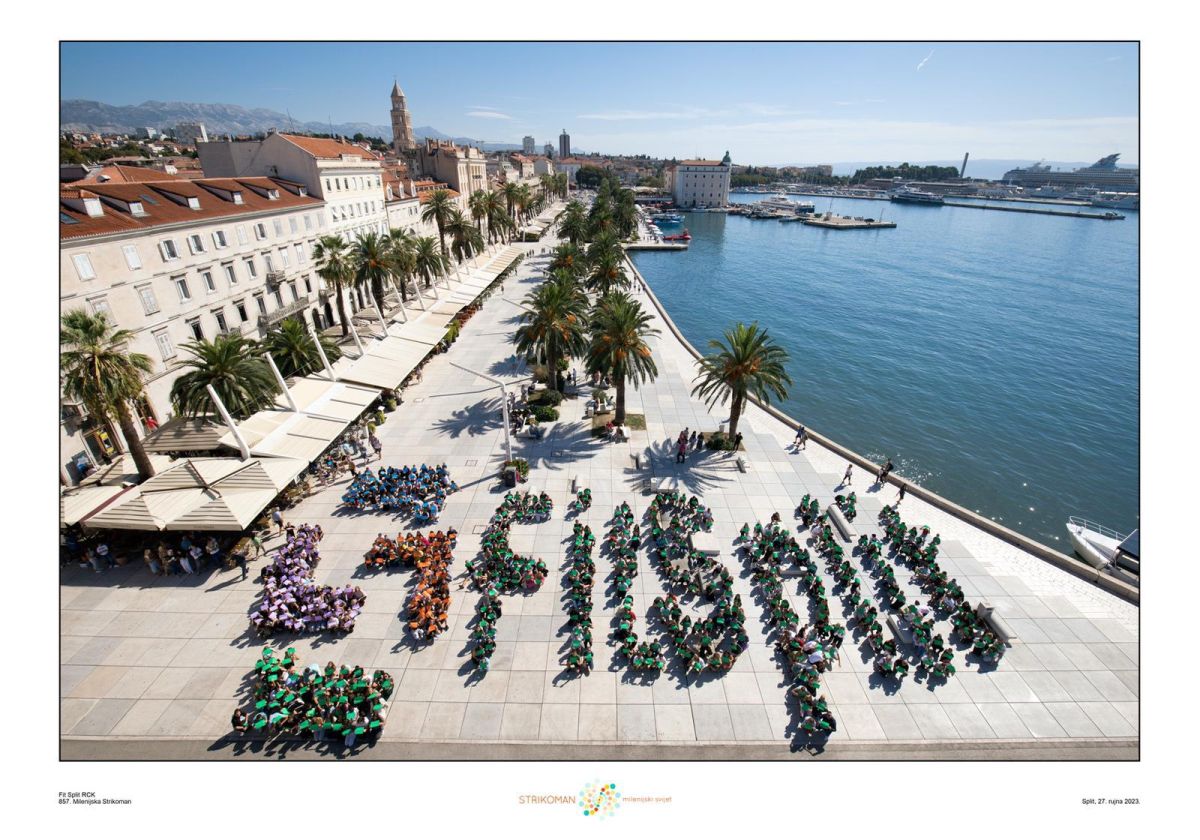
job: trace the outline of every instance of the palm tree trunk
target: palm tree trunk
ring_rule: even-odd
[[[336,281],[334,287],[337,303],[337,309],[342,331],[342,338],[349,336],[349,322],[345,310],[345,304],[342,285],[340,281]]]
[[[384,300],[384,289],[383,282],[381,277],[376,277],[371,280],[373,294],[381,312],[386,312]]]
[[[731,416],[729,430],[728,434],[731,439],[736,436],[738,424],[744,407],[744,397],[735,394],[731,402]]]
[[[625,377],[623,373],[618,375],[614,373],[616,393],[616,399],[614,425],[623,425],[626,418],[625,389],[626,388]]]
[[[121,431],[138,471],[139,479],[143,481],[155,475],[155,470],[144,448],[131,412],[128,405],[125,401],[121,401],[117,407],[118,421]]]

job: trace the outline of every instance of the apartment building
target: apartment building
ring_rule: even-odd
[[[60,312],[82,308],[91,313],[104,312],[117,327],[134,332],[130,350],[148,355],[154,362],[140,415],[161,424],[172,417],[169,393],[188,355],[183,344],[235,332],[256,338],[290,315],[324,327],[334,321],[335,308],[324,299],[311,257],[317,238],[330,230],[324,201],[311,195],[302,184],[278,178],[242,177],[98,183],[60,186]],[[118,428],[102,427],[79,407],[64,403],[61,421],[61,453],[64,477],[75,481],[79,460],[97,462],[123,448]]]

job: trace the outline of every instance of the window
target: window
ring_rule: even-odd
[[[282,264],[284,269],[290,268],[290,259],[288,250],[286,247],[280,249],[280,256]]]
[[[142,303],[146,315],[153,314],[159,312],[159,307],[151,285],[137,287],[137,292]]]
[[[230,287],[238,284],[234,263],[227,263],[222,266]]]
[[[95,278],[96,274],[91,263],[89,255],[85,254],[77,254],[72,257],[77,272],[81,280],[87,281]]]
[[[282,290],[282,286],[276,286],[273,294],[277,303],[277,307],[281,308],[285,305],[284,302]]]
[[[273,219],[273,225],[274,231],[276,236],[281,236],[283,232],[281,220],[277,219]]]
[[[298,222],[294,216],[289,218],[289,226],[290,232],[294,234],[298,232]]]
[[[267,273],[269,274],[275,271],[274,262],[270,253],[265,253],[262,255],[265,263]]]
[[[224,311],[223,309],[217,309],[212,312],[217,324],[218,330],[221,332],[227,332],[228,327]]]
[[[198,234],[193,234],[188,236],[189,247],[192,254],[200,254],[205,253],[205,249],[202,237]]]
[[[179,253],[176,245],[172,239],[166,239],[159,243],[160,252],[164,261],[173,261],[179,259]]]
[[[267,238],[267,233],[265,224],[260,222],[254,225],[255,234],[257,239],[260,240]]]
[[[229,246],[224,230],[216,230],[212,235],[215,247],[218,249],[223,249]]]
[[[88,299],[88,303],[91,310],[94,315],[100,315],[102,314],[111,316],[111,312],[106,297],[101,296]]]
[[[237,300],[233,302],[239,317],[242,322],[248,321],[249,317],[246,308],[244,299]]]
[[[165,361],[175,357],[175,351],[169,335],[166,331],[153,333],[159,348],[161,357]]]
[[[310,214],[305,214],[303,218],[305,231],[310,231],[312,228],[312,220]]]
[[[312,286],[312,282],[310,276],[304,275],[302,279],[305,285],[306,294],[312,294],[313,291]]]
[[[190,300],[190,294],[187,282],[185,276],[177,276],[172,279],[177,289],[179,296],[181,302],[186,302]]]
[[[262,293],[254,295],[259,313],[265,316],[267,313],[267,309],[264,296]]]
[[[187,325],[196,341],[204,341],[204,333],[199,318],[195,318],[187,320]]]
[[[130,244],[122,246],[122,251],[128,267],[131,271],[140,269],[142,265],[139,254],[135,245]]]
[[[288,283],[292,296],[292,300],[295,301],[299,299],[298,287],[296,281],[293,280]]]
[[[256,265],[252,257],[249,257],[244,259],[244,260],[249,278],[253,280],[258,278]]]
[[[246,245],[248,242],[248,237],[245,225],[238,224],[235,229],[238,242],[241,245]]]
[[[207,269],[201,271],[200,275],[204,283],[207,293],[215,293],[217,289],[214,277],[211,270]]]
[[[294,246],[295,253],[298,264],[304,264],[307,260],[307,253],[306,246],[300,243],[296,243]]]

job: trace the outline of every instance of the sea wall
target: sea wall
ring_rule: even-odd
[[[912,482],[893,475],[888,478],[889,484],[907,484],[906,495],[914,496],[953,516],[1105,590],[1135,604],[1140,603],[1140,593],[1138,588],[1095,569],[1084,562],[1048,547],[938,495]],[[694,358],[701,359],[701,355],[683,335],[632,260],[626,254],[626,261],[633,275],[644,290],[672,334]],[[825,448],[874,475],[879,469],[879,465],[809,428],[809,438]],[[792,429],[798,428],[801,423],[772,406],[764,404],[751,395],[750,400],[770,416]]]

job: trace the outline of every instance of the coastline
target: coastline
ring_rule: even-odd
[[[901,482],[907,485],[906,493],[915,497],[948,514],[1083,580],[1136,605],[1140,604],[1140,592],[1138,588],[1105,574],[1085,563],[1036,541],[982,516],[911,481],[900,481],[894,473],[886,482],[897,487]],[[702,356],[679,329],[627,252],[625,260],[637,282],[653,304],[657,313],[680,345],[694,358],[699,360]],[[808,427],[809,439],[832,453],[873,474],[878,470],[879,465]],[[773,406],[764,404],[751,395],[749,402],[793,433],[801,423]]]

